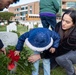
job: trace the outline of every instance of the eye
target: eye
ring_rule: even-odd
[[[66,22],[68,24],[72,22],[62,19],[62,22]]]
[[[68,24],[72,22],[66,21],[67,25]]]

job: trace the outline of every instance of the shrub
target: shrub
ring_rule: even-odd
[[[29,60],[27,60],[29,56],[33,53],[32,50],[29,49],[25,47],[23,47],[23,49],[21,53],[20,54],[20,58],[17,64],[17,67],[15,72],[11,73],[12,72],[8,70],[7,67],[7,66],[10,61],[10,60],[7,56],[0,52],[0,75],[31,75],[32,70],[34,70],[33,64],[29,62],[27,61]],[[15,47],[13,46],[8,46],[6,49],[8,55],[9,50],[15,50]]]

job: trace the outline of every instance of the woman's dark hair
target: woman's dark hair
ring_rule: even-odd
[[[69,14],[69,15],[72,19],[73,24],[76,26],[76,10],[67,10],[64,14],[63,13],[62,20],[65,14]]]
[[[13,0],[15,4],[16,3],[20,1],[21,0]]]
[[[68,37],[76,27],[76,10],[67,10],[62,16],[62,21],[65,14],[67,14],[71,17],[72,21],[75,26],[74,26],[67,30],[63,30],[62,28],[62,25],[60,25],[58,32],[60,34],[61,40],[62,40]],[[60,24],[62,23],[61,21]]]

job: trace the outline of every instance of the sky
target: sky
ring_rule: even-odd
[[[25,4],[36,1],[40,1],[38,0],[20,0],[20,1],[16,3],[18,4],[13,4],[9,6],[15,6],[23,4]]]
[[[20,0],[20,1],[15,4],[16,3],[11,4],[10,7],[12,6],[16,6],[29,3],[31,2],[40,1],[38,0]],[[4,11],[8,11],[9,10],[5,8]]]

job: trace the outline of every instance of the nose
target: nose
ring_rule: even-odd
[[[9,6],[6,6],[7,9]]]
[[[62,25],[65,25],[67,23],[64,21],[62,21]]]
[[[5,6],[7,7],[5,8],[8,8],[10,4],[9,4]]]

